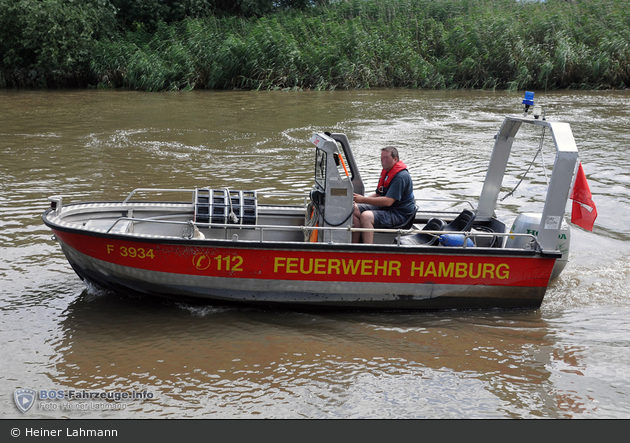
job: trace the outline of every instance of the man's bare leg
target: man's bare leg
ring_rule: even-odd
[[[361,228],[374,229],[374,213],[369,210],[361,213],[360,218],[360,224]],[[372,244],[374,239],[374,231],[365,231],[360,234],[362,234],[363,243],[368,244]]]

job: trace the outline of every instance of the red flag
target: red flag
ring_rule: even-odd
[[[571,196],[570,198],[573,200],[571,222],[587,230],[592,231],[595,220],[597,217],[597,212],[587,180],[580,162],[575,181]]]

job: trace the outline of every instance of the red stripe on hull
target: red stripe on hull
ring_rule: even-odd
[[[524,257],[439,254],[393,253],[326,251],[314,251],[234,247],[210,247],[163,244],[156,242],[137,242],[56,231],[55,235],[68,246],[90,257],[127,267],[183,275],[283,280],[356,282],[371,283],[386,283],[390,282],[420,284],[544,287],[548,285],[555,260],[537,257]]]

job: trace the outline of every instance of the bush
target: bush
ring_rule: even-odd
[[[125,87],[150,91],[202,88],[225,89],[264,89],[287,88],[318,89],[386,87],[520,89],[595,88],[627,88],[630,84],[630,14],[626,0],[529,0],[240,0],[229,2],[224,0],[110,0],[119,7],[118,17],[122,30],[112,39],[116,26],[115,11],[109,0],[0,0],[0,49],[3,55],[0,67],[0,84],[30,84],[39,77],[43,85],[68,84],[70,79],[80,77],[107,87]]]
[[[0,65],[0,69],[4,72],[5,83],[47,86],[46,79],[55,78],[64,82],[78,81],[89,72],[88,68],[92,50],[97,39],[104,40],[113,36],[115,29],[115,12],[108,0],[44,0],[40,1],[24,0],[0,0]]]

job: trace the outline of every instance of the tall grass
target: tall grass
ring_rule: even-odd
[[[382,87],[436,88],[533,89],[579,88],[583,89],[626,88],[630,86],[630,10],[626,0],[548,0],[544,2],[507,0],[348,0],[306,10],[279,12],[259,18],[215,17],[188,19],[175,23],[158,25],[156,32],[148,33],[141,28],[123,34],[114,39],[98,41],[91,55],[91,74],[100,87],[124,87],[151,91],[202,88],[225,89],[266,89],[291,88],[319,90]]]

